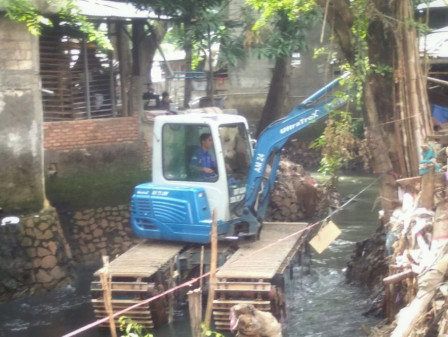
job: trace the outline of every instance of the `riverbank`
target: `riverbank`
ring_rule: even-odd
[[[378,218],[378,229],[370,238],[356,244],[346,275],[350,281],[364,284],[372,290],[372,294],[369,314],[384,318],[383,323],[370,330],[370,337],[447,336],[448,331],[447,302],[448,289],[446,285],[448,265],[448,201],[446,197],[446,180],[445,173],[436,174],[432,168],[421,176],[397,180],[398,193],[401,203],[394,211],[389,221]]]
[[[307,274],[296,265],[292,270],[288,295],[288,315],[283,323],[285,327],[285,337],[338,337],[342,335],[358,337],[365,336],[363,326],[372,326],[378,322],[376,318],[362,315],[368,308],[369,291],[363,287],[345,283],[344,271],[354,244],[366,238],[374,232],[377,224],[377,210],[373,208],[377,192],[375,184],[334,216],[334,220],[342,230],[341,236],[322,254],[312,253],[311,273]],[[0,337],[61,336],[94,321],[93,310],[90,301],[89,287],[93,272],[100,266],[78,266],[76,280],[70,287],[52,291],[46,294],[13,301],[0,307]],[[190,337],[188,314],[185,307],[180,307],[175,310],[175,322],[164,326],[156,331],[152,331],[156,337]],[[356,177],[341,177],[340,189],[343,197],[355,194],[376,180],[370,176]],[[109,335],[107,330],[95,328],[83,334],[83,337],[104,337]],[[225,336],[234,336],[229,333]]]

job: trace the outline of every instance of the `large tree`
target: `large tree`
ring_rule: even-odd
[[[247,3],[254,7],[262,15],[250,28],[252,32],[246,34],[246,38],[245,45],[257,48],[258,52],[264,57],[275,60],[275,63],[267,97],[256,132],[257,137],[269,124],[278,119],[279,119],[289,92],[289,75],[291,71],[291,55],[295,52],[304,52],[307,48],[306,39],[311,29],[319,20],[320,16],[317,10],[317,7],[313,5],[302,8],[300,16],[296,16],[296,8],[284,6],[277,6],[272,2],[267,3],[265,0],[248,0]],[[272,10],[268,10],[267,4],[272,5]]]
[[[195,32],[194,28],[197,23],[201,23],[206,16],[210,9],[218,6],[222,4],[224,0],[129,0],[138,6],[153,9],[157,14],[168,16],[172,22],[182,29],[184,33],[183,46],[185,53],[185,71],[187,74],[192,71],[193,51],[193,45]],[[187,107],[191,98],[192,84],[192,80],[190,76],[185,76],[184,99],[184,106]]]
[[[424,76],[419,59],[417,37],[413,20],[412,4],[410,0],[358,0],[352,3],[344,0],[332,0],[328,9],[328,21],[332,26],[344,54],[354,70],[365,69],[364,73],[357,73],[365,76],[363,94],[363,111],[368,147],[372,156],[372,168],[377,173],[384,174],[380,180],[380,196],[383,209],[388,217],[396,205],[397,200],[395,180],[397,176],[410,177],[418,174],[419,146],[423,144],[427,134],[430,130],[430,113]],[[368,64],[363,68],[356,64],[364,61],[360,58],[367,58]],[[322,7],[325,1],[319,0]]]
[[[380,198],[387,218],[396,205],[397,200],[395,180],[397,176],[409,177],[417,174],[418,170],[419,146],[424,142],[426,135],[431,129],[430,115],[424,75],[419,60],[417,37],[413,17],[412,4],[410,0],[308,0],[296,1],[282,0],[267,0],[261,9],[266,13],[272,13],[281,8],[288,8],[300,17],[303,8],[316,4],[321,7],[340,49],[351,69],[354,80],[362,85],[362,102],[367,144],[372,160],[371,165],[375,173],[382,174],[380,180]]]

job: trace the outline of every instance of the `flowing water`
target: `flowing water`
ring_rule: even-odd
[[[342,336],[361,337],[367,335],[361,326],[372,326],[378,322],[376,318],[363,316],[369,307],[368,299],[369,293],[366,289],[360,287],[347,284],[344,271],[355,243],[364,240],[376,230],[378,211],[373,209],[374,202],[377,195],[377,190],[374,177],[343,177],[341,182],[340,189],[342,195],[358,194],[365,186],[374,185],[364,191],[345,207],[331,218],[343,232],[321,255],[312,250],[311,266],[308,273],[300,267],[294,267],[294,276],[288,288],[288,298],[294,299],[288,303],[288,314],[286,324],[286,335],[290,337],[331,337]]]
[[[355,242],[362,241],[376,230],[377,211],[372,208],[377,195],[376,184],[362,193],[353,201],[331,218],[343,232],[321,255],[312,251],[311,267],[306,273],[303,267],[294,266],[287,282],[287,313],[284,323],[284,337],[326,337],[341,336],[360,337],[365,336],[362,326],[373,326],[377,319],[361,315],[368,309],[368,292],[362,288],[345,283],[344,269],[350,257]],[[59,337],[94,321],[93,311],[90,303],[89,286],[93,272],[100,266],[83,266],[78,271],[78,277],[72,286],[42,295],[16,300],[0,306],[0,337]],[[162,327],[154,333],[154,337],[187,337],[191,336],[188,321],[188,316],[183,310],[175,311],[175,323]],[[340,188],[342,195],[356,194],[375,180],[371,177],[342,177]],[[107,330],[94,328],[77,336],[84,337],[105,337],[110,335]]]

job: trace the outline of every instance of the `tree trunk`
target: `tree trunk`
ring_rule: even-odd
[[[116,25],[117,47],[117,51],[118,57],[120,61],[120,84],[121,92],[122,112],[122,116],[130,116],[129,105],[129,94],[131,79],[131,69],[130,54],[129,41],[128,37],[125,32],[124,24],[118,21]]]
[[[365,83],[364,100],[364,117],[369,149],[373,157],[372,167],[378,173],[390,173],[382,177],[380,183],[380,197],[387,217],[396,205],[397,198],[394,177],[399,175],[405,177],[415,176],[418,172],[419,148],[431,127],[425,80],[420,63],[415,29],[411,22],[413,16],[410,0],[374,0],[369,4],[373,7],[369,10],[369,25],[367,37],[369,62],[378,68],[393,69],[393,73],[388,77],[387,71],[369,74]],[[351,32],[353,21],[349,0],[332,0],[327,15],[327,21],[332,26],[341,50],[349,63],[355,62],[353,41],[356,41]],[[323,7],[327,1],[317,0]]]
[[[271,123],[279,118],[281,114],[288,93],[288,89],[291,58],[284,56],[276,58],[275,64],[269,90],[258,127],[256,136],[258,137],[263,130]]]
[[[184,43],[185,59],[185,70],[186,72],[184,86],[184,107],[187,108],[189,107],[189,103],[191,99],[191,93],[193,88],[192,85],[191,73],[192,69],[192,63],[193,47],[191,35],[192,34],[191,29],[191,23],[185,23],[185,39]]]
[[[210,26],[208,26],[208,36],[207,34],[208,42],[208,55],[207,59],[209,71],[208,73],[207,84],[207,96],[210,102],[210,106],[214,106],[214,82],[213,63],[212,46],[211,37]]]
[[[419,56],[418,43],[415,29],[410,21],[413,17],[412,7],[410,1],[396,1],[396,13],[397,23],[395,38],[396,49],[397,51],[394,77],[397,95],[399,99],[395,105],[395,109],[399,110],[402,117],[403,124],[408,126],[402,130],[402,138],[407,141],[403,150],[407,165],[406,170],[409,175],[418,175],[419,148],[425,141],[427,133],[429,133],[431,128],[431,116],[428,101],[425,76],[423,72]]]
[[[144,60],[144,66],[142,67],[143,71],[143,78],[144,83],[152,83],[151,73],[153,62],[154,56],[159,46],[165,35],[167,23],[163,22],[156,27],[149,25],[147,36],[144,39],[142,45],[142,50],[144,47],[145,51],[143,54],[146,58]]]
[[[374,173],[379,174],[384,174],[380,179],[379,183],[380,187],[379,190],[381,206],[387,220],[397,206],[398,200],[395,178],[391,173],[393,171],[393,167],[390,155],[390,147],[386,144],[385,139],[384,130],[380,126],[379,117],[374,92],[373,83],[369,81],[366,83],[364,99],[366,134],[366,138],[368,142],[368,147],[372,156],[372,168]]]
[[[340,49],[347,61],[351,64],[353,64],[355,55],[355,50],[353,44],[353,38],[351,29],[353,22],[353,16],[350,9],[350,2],[345,0],[334,0],[329,2],[327,17],[327,21],[332,28],[333,33],[338,43]],[[316,0],[316,3],[324,9],[326,8],[327,0]]]

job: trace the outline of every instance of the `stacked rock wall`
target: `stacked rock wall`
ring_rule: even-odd
[[[128,249],[140,240],[133,235],[129,222],[129,205],[109,207],[72,212],[58,215],[54,208],[49,208],[39,213],[20,217],[19,223],[0,226],[0,302],[4,302],[15,298],[42,292],[68,284],[72,280],[75,263],[100,263],[103,255],[109,256],[111,260]]]
[[[129,221],[129,205],[120,205],[120,206],[91,209],[81,211],[71,212],[61,216],[64,220],[67,236],[70,243],[75,261],[79,263],[98,262],[103,255],[109,256],[111,260],[128,249],[133,245],[137,243],[138,239],[133,234]]]
[[[71,251],[66,241],[55,208],[47,208],[39,213],[19,217],[20,221],[16,224],[11,223],[0,226],[0,301],[6,301],[12,298],[28,294],[36,293],[67,284],[71,279],[73,268]]]

